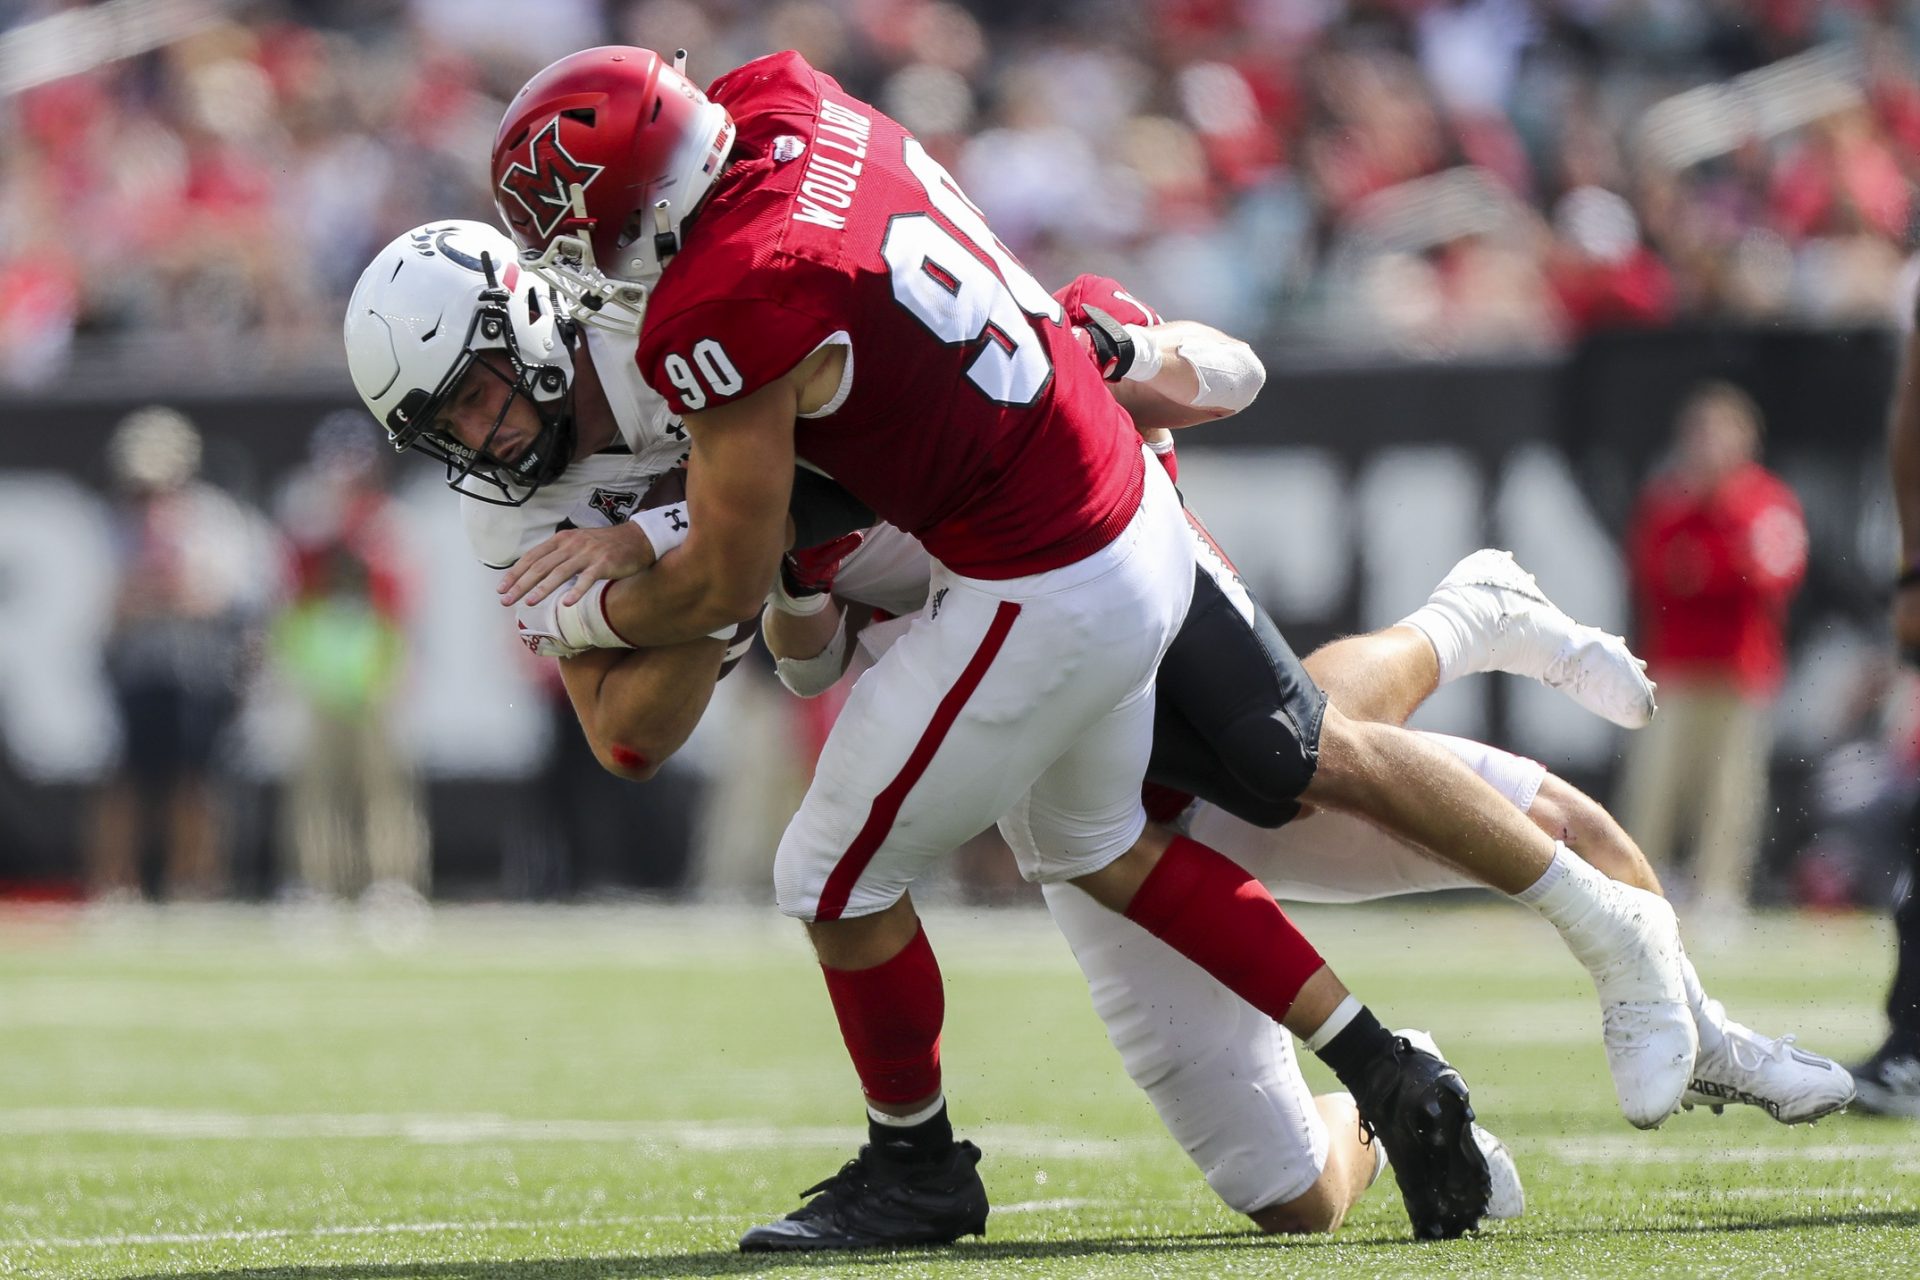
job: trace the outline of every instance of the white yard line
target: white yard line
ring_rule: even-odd
[[[489,1220],[458,1222],[389,1223],[184,1233],[117,1234],[88,1237],[54,1237],[18,1239],[6,1242],[13,1245],[55,1248],[76,1248],[240,1242],[272,1239],[518,1231],[604,1226],[634,1226],[664,1222],[717,1221],[733,1215],[678,1213],[606,1218],[570,1218],[518,1221]]]
[[[1746,1147],[1712,1145],[1706,1140],[1679,1146],[1655,1145],[1654,1140],[1625,1136],[1594,1136],[1553,1140],[1540,1145],[1528,1144],[1527,1159],[1541,1158],[1576,1165],[1624,1164],[1705,1165],[1803,1163],[1839,1163],[1862,1160],[1910,1157],[1911,1145],[1897,1142],[1881,1143],[1813,1142],[1784,1146]]]
[[[439,1234],[459,1232],[501,1232],[642,1226],[667,1222],[712,1222],[745,1221],[755,1216],[750,1213],[666,1213],[615,1217],[580,1217],[534,1220],[390,1223],[200,1232],[135,1233],[76,1237],[20,1238],[2,1241],[11,1246],[67,1249],[242,1242],[274,1239]],[[995,1205],[993,1212],[999,1216],[1118,1206],[1117,1201],[1065,1197]]]
[[[860,1135],[852,1126],[801,1128],[721,1122],[648,1122],[572,1119],[526,1119],[484,1114],[421,1115],[393,1114],[253,1114],[135,1108],[36,1108],[0,1111],[0,1135],[17,1136],[86,1134],[190,1140],[249,1140],[373,1139],[435,1144],[502,1142],[560,1142],[630,1144],[704,1151],[720,1151],[850,1147]],[[1109,1158],[1115,1154],[1166,1144],[1164,1138],[1068,1139],[1017,1126],[985,1126],[969,1132],[1001,1154],[1030,1158]]]

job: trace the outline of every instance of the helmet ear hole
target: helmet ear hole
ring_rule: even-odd
[[[592,108],[573,108],[558,113],[564,118],[578,122],[590,129],[594,126],[597,118],[596,111]]]

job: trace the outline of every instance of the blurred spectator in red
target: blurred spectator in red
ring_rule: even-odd
[[[109,438],[108,458],[116,488],[120,585],[105,661],[124,729],[121,762],[97,795],[88,870],[91,891],[98,896],[133,900],[141,894],[140,855],[148,831],[159,829],[165,849],[162,894],[170,897],[208,900],[224,891],[228,864],[218,791],[222,738],[235,713],[266,569],[262,532],[256,519],[225,494],[196,480],[201,458],[201,436],[183,414],[151,406],[127,416]]]
[[[1799,503],[1790,489],[1759,463],[1762,419],[1750,396],[1728,383],[1708,382],[1695,389],[1679,411],[1672,463],[1645,488],[1627,536],[1639,623],[1639,645],[1661,690],[1655,722],[1632,740],[1620,812],[1631,833],[1664,876],[1690,827],[1695,906],[1727,917],[1743,911],[1766,803],[1771,707],[1785,675],[1785,615],[1805,572],[1807,537]]]
[[[427,835],[411,760],[392,723],[393,704],[405,667],[409,573],[397,513],[384,485],[381,433],[362,411],[343,411],[324,417],[314,431],[308,464],[291,482],[281,504],[280,521],[290,557],[290,600],[271,628],[276,667],[301,700],[307,718],[305,741],[289,773],[281,806],[282,857],[298,892],[337,900],[361,895],[421,903],[428,883]]]
[[[1674,309],[1674,292],[1671,274],[1658,256],[1642,243],[1638,221],[1629,202],[1623,196],[1596,186],[1582,186],[1565,194],[1554,208],[1554,243],[1549,270],[1552,286],[1576,338],[1599,330],[1655,327],[1672,321]]]

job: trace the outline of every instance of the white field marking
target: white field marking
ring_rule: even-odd
[[[88,1134],[193,1140],[247,1140],[380,1139],[432,1144],[503,1142],[592,1142],[721,1151],[848,1147],[860,1136],[854,1127],[782,1127],[731,1122],[648,1122],[570,1119],[524,1119],[482,1114],[450,1115],[334,1114],[267,1115],[132,1108],[38,1108],[0,1111],[0,1134],[15,1136]],[[1059,1138],[1019,1126],[986,1126],[970,1132],[999,1153],[1033,1159],[1065,1158],[1105,1159],[1119,1153],[1167,1145],[1162,1137],[1133,1137],[1102,1140]]]
[[[1122,1201],[1088,1198],[1062,1197],[1021,1202],[1005,1205],[993,1205],[992,1212],[998,1215],[1047,1212],[1088,1208],[1122,1208]],[[1130,1209],[1145,1205],[1185,1203],[1171,1200],[1151,1201],[1129,1200],[1123,1206]]]
[[[543,1230],[558,1228],[638,1226],[671,1221],[718,1221],[742,1215],[664,1213],[649,1215],[596,1218],[585,1217],[519,1221],[484,1220],[480,1221],[364,1224],[294,1228],[271,1228],[192,1233],[155,1233],[68,1237],[21,1238],[7,1241],[10,1245],[51,1248],[75,1248],[239,1242],[271,1239]]]
[[[240,1242],[273,1239],[365,1236],[462,1232],[499,1232],[641,1226],[667,1222],[732,1222],[752,1217],[750,1213],[688,1213],[682,1212],[612,1217],[581,1217],[544,1220],[394,1223],[182,1233],[117,1234],[88,1237],[15,1238],[5,1242],[13,1246],[51,1248],[88,1248]],[[1036,1213],[1088,1208],[1120,1208],[1122,1201],[1086,1198],[1056,1198],[993,1206],[995,1215]],[[1181,1203],[1177,1201],[1127,1201],[1126,1206]]]
[[[1804,1186],[1782,1187],[1738,1187],[1711,1189],[1681,1189],[1676,1192],[1663,1193],[1695,1196],[1706,1199],[1768,1200],[1782,1198],[1804,1199],[1810,1197],[1821,1199],[1843,1198],[1871,1202],[1885,1202],[1893,1198],[1887,1187],[1872,1188],[1861,1186]]]
[[[1810,1143],[1802,1145],[1743,1148],[1699,1145],[1655,1146],[1648,1140],[1622,1137],[1593,1137],[1553,1140],[1527,1146],[1526,1157],[1579,1165],[1633,1163],[1675,1165],[1701,1164],[1720,1165],[1755,1163],[1833,1163],[1909,1156],[1911,1148],[1897,1143]]]

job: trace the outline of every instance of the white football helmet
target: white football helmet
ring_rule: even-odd
[[[356,389],[397,450],[418,449],[448,465],[448,485],[482,501],[518,507],[567,466],[575,445],[572,348],[577,335],[551,285],[519,267],[514,243],[492,226],[467,220],[426,224],[396,237],[365,270],[352,293],[343,330],[349,370]],[[495,432],[516,398],[527,396],[543,425],[533,444],[512,465],[464,444],[440,424],[440,411],[450,393],[487,350],[505,354],[513,387],[492,427]],[[466,483],[469,477],[498,492],[495,496]],[[480,368],[507,379],[495,366],[481,361]]]

